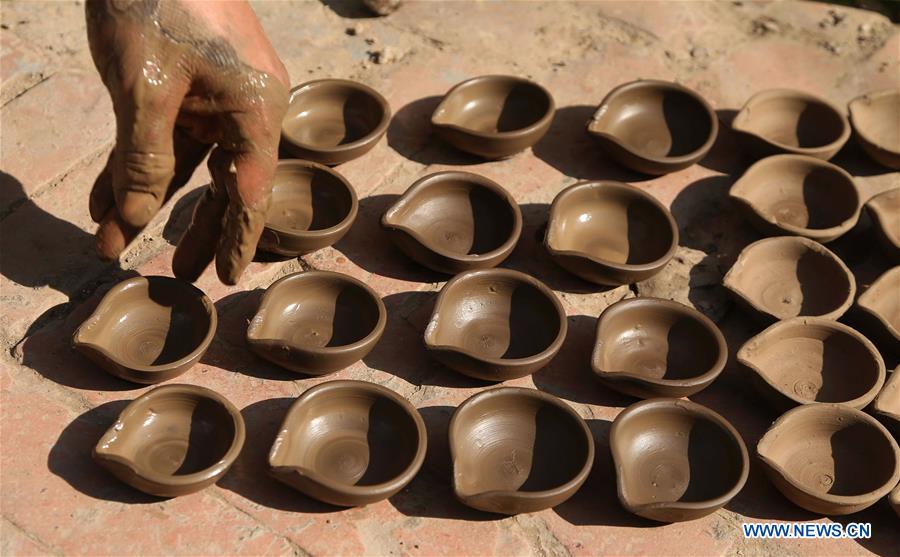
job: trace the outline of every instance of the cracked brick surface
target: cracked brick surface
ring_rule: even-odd
[[[597,104],[614,85],[638,78],[673,79],[696,89],[714,105],[725,123],[753,92],[768,87],[801,88],[841,104],[868,90],[899,85],[900,32],[879,14],[811,2],[409,2],[386,18],[364,18],[351,0],[325,2],[259,1],[253,5],[295,84],[324,76],[359,79],[384,93],[395,114],[386,137],[368,155],[339,167],[361,197],[359,217],[350,233],[338,244],[297,260],[252,264],[239,286],[225,287],[210,268],[197,283],[217,304],[220,330],[200,364],[175,380],[215,388],[242,409],[249,433],[246,447],[228,476],[201,493],[170,500],[149,498],[110,478],[90,460],[91,447],[127,403],[148,389],[110,377],[70,349],[71,334],[114,283],[135,273],[170,275],[171,254],[208,175],[203,165],[115,264],[94,259],[86,195],[112,144],[115,130],[111,107],[87,52],[81,1],[3,1],[0,34],[0,302],[0,554],[32,554],[541,555],[892,555],[900,548],[898,521],[884,503],[842,521],[872,522],[875,536],[868,540],[745,540],[739,524],[751,520],[827,520],[790,506],[753,462],[747,486],[731,504],[700,521],[670,525],[651,524],[625,512],[616,500],[614,471],[607,446],[611,420],[633,400],[597,385],[588,369],[596,318],[610,303],[645,292],[691,302],[719,320],[732,352],[756,331],[715,286],[743,246],[757,238],[728,204],[727,189],[746,167],[726,124],[712,152],[698,166],[652,180],[632,173],[606,159],[582,129]],[[577,495],[557,508],[518,517],[485,516],[453,500],[445,433],[455,405],[486,386],[445,369],[427,356],[420,337],[443,279],[399,255],[379,229],[380,214],[415,180],[428,173],[453,168],[484,174],[508,188],[523,208],[524,228],[520,244],[503,266],[534,274],[557,292],[569,316],[569,334],[557,359],[533,376],[509,382],[562,396],[586,419],[598,445],[592,476]],[[312,501],[266,477],[265,458],[288,405],[304,390],[321,381],[341,377],[373,381],[398,391],[420,409],[428,426],[430,447],[424,468],[407,488],[386,502],[343,511]],[[550,202],[560,189],[583,178],[634,182],[671,207],[681,231],[681,258],[664,274],[642,285],[600,291],[557,268],[540,245]],[[328,378],[298,378],[251,355],[244,345],[244,332],[263,289],[284,274],[310,268],[340,271],[362,279],[383,296],[389,317],[384,339],[366,359]],[[429,136],[428,118],[443,93],[460,80],[485,73],[512,73],[535,79],[552,91],[559,109],[549,133],[533,149],[504,161],[486,163],[455,151]],[[737,427],[751,450],[775,416],[740,376],[732,360],[719,380],[692,398],[720,412]],[[835,160],[855,175],[866,197],[900,184],[900,175],[870,164],[851,143]],[[877,256],[845,253],[864,286],[886,265]]]

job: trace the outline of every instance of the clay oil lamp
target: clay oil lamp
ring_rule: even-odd
[[[830,319],[799,317],[778,322],[746,342],[737,353],[737,361],[749,371],[756,387],[781,411],[794,406],[818,402],[837,403],[860,409],[869,404],[879,392],[885,380],[885,365],[874,345],[856,330]]]
[[[614,420],[610,433],[610,444],[617,477],[618,497],[624,508],[632,513],[659,522],[677,522],[697,519],[712,513],[725,505],[741,491],[748,477],[749,459],[745,444],[733,426],[720,415],[701,405],[683,399],[657,398],[639,402],[625,409]]]
[[[325,271],[308,271],[288,275],[278,280],[268,288],[262,298],[259,309],[248,327],[247,340],[249,347],[260,356],[286,369],[309,375],[324,375],[347,367],[365,357],[375,346],[383,334],[387,318],[386,310],[381,299],[369,286],[355,278],[340,273]]]
[[[362,506],[388,498],[397,493],[414,478],[424,461],[427,445],[426,429],[420,414],[406,399],[386,387],[363,381],[340,380],[324,382],[305,391],[292,405],[286,416],[269,454],[270,473],[273,477],[313,498],[337,506]]]
[[[564,268],[583,279],[597,284],[613,286],[645,280],[659,272],[673,256],[678,246],[678,232],[677,225],[670,211],[651,195],[642,190],[620,182],[603,181],[580,183],[567,187],[556,196],[551,206],[544,244],[553,259]]]
[[[716,325],[699,311],[674,301],[641,297],[616,302],[603,311],[598,321],[591,368],[605,385],[623,393],[640,398],[663,397],[686,397],[696,393],[711,384],[724,368],[727,358],[727,347],[724,337]]]
[[[724,277],[723,283],[742,307],[762,323],[769,324],[777,320],[800,316],[821,317],[829,319],[837,319],[849,309],[855,296],[856,286],[855,278],[843,262],[832,252],[817,242],[802,237],[786,236],[760,240],[749,245],[741,252],[736,262]]]
[[[169,380],[185,372],[200,360],[212,341],[217,325],[217,315],[214,305],[204,293],[189,283],[178,279],[159,276],[131,278],[119,283],[107,292],[94,312],[82,323],[73,336],[73,347],[111,374],[136,383],[151,384]]]
[[[867,209],[874,222],[883,251],[895,263],[900,265],[900,188],[894,188],[871,198],[866,204]]]
[[[851,514],[865,509],[887,495],[900,482],[900,450],[897,443],[878,421],[861,411],[842,404],[812,404],[794,408],[778,418],[757,445],[757,453],[774,485],[793,503],[813,513],[830,516]]]
[[[304,83],[292,89],[288,109],[282,124],[282,147],[294,157],[331,166],[343,163],[359,157],[370,151],[385,133],[391,118],[390,108],[383,96],[370,87],[354,81],[342,79],[322,79]]]
[[[806,155],[777,155],[759,160],[731,187],[730,196],[741,208],[752,224],[763,234],[768,236],[789,235],[798,235],[824,243],[831,242],[852,229],[856,224],[862,208],[861,196],[852,176],[836,165]]]
[[[900,171],[900,103],[900,89],[888,89],[868,93],[854,99],[848,105],[850,120],[857,140],[867,154],[875,161],[882,165]]]
[[[447,366],[468,376],[489,381],[502,381],[529,375],[548,364],[561,347],[567,332],[567,319],[559,300],[547,286],[529,275],[508,269],[489,269],[460,274],[446,283],[438,297],[429,323],[424,334],[425,346],[435,358]]]
[[[296,160],[282,160],[278,164],[274,180],[270,206],[266,216],[266,224],[258,245],[261,250],[284,256],[293,257],[306,254],[334,244],[347,234],[355,220],[358,212],[358,202],[355,190],[343,176],[328,167],[312,162]]]
[[[660,175],[680,170],[699,162],[712,148],[718,133],[718,119],[713,109],[707,101],[693,90],[675,83],[656,80],[639,80],[618,86],[604,98],[587,126],[588,133],[599,141],[605,152],[622,165],[643,174]]]
[[[554,100],[549,92],[537,83],[519,77],[498,75],[488,75],[473,78],[459,83],[446,94],[431,116],[432,127],[439,137],[456,148],[487,159],[501,159],[511,156],[532,146],[540,140],[548,130],[555,112]]]
[[[876,417],[880,419],[896,439],[900,439],[900,366],[897,366],[890,375],[872,405],[872,410]]]
[[[453,485],[456,496],[466,505],[484,511],[509,515],[534,512],[561,504],[577,492],[587,478],[594,460],[594,442],[586,423],[576,412],[560,399],[533,389],[502,387],[481,391],[463,402],[454,413],[449,426],[449,439],[453,471]]]
[[[900,265],[885,272],[857,299],[852,316],[852,324],[856,327],[875,343],[888,358],[900,356]]]
[[[122,481],[143,492],[162,497],[173,497],[196,492],[216,482],[228,471],[240,452],[245,440],[245,426],[242,416],[235,406],[221,395],[207,388],[191,385],[172,384],[154,388],[130,403],[93,449],[93,459]]]
[[[395,244],[412,259],[433,270],[448,274],[455,274],[464,271],[494,267],[507,258],[516,246],[522,231],[522,218],[520,210],[512,196],[498,184],[482,176],[466,172],[450,171],[431,174],[416,181],[384,214],[381,222]]]
[[[843,147],[850,135],[850,125],[844,113],[829,101],[804,92],[786,89],[769,89],[753,95],[735,117],[732,123],[733,129],[738,132],[750,154],[756,158],[783,153],[806,155],[828,161]]]

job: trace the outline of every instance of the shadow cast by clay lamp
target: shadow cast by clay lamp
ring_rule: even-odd
[[[252,432],[247,438],[240,455],[228,473],[216,484],[221,488],[229,490],[258,504],[270,508],[289,512],[310,513],[324,513],[339,512],[346,509],[318,501],[287,487],[269,476],[268,456],[281,424],[295,398],[286,397],[264,400],[247,406],[241,412],[248,432]]]
[[[408,516],[471,521],[480,521],[503,520],[506,516],[481,511],[464,505],[455,496],[452,486],[452,464],[450,460],[449,439],[449,423],[455,409],[451,406],[433,406],[418,409],[425,423],[428,437],[428,449],[423,467],[413,481],[400,492],[389,499],[392,505],[401,513]]]
[[[427,292],[413,291],[394,294],[382,298],[388,315],[384,333],[380,342],[363,360],[367,366],[396,376],[416,386],[429,385],[458,388],[469,388],[485,386],[491,384],[468,377],[449,369],[432,358],[425,347],[423,337],[425,328],[437,296],[436,292]]]
[[[340,17],[351,19],[369,19],[379,17],[379,15],[370,10],[363,4],[362,0],[320,0],[321,3]]]
[[[558,108],[550,128],[544,137],[532,148],[534,155],[565,175],[581,180],[611,180],[627,182],[638,182],[648,180],[655,177],[632,171],[617,164],[604,153],[599,143],[587,134],[586,127],[596,110],[594,106],[578,105]]]
[[[50,472],[60,477],[76,490],[92,498],[128,504],[149,504],[163,502],[164,498],[149,495],[132,488],[118,480],[93,461],[91,453],[94,446],[130,402],[129,399],[105,403],[80,415],[64,429],[51,449],[48,456],[47,465]]]
[[[617,493],[615,469],[609,449],[609,434],[612,422],[601,419],[589,419],[587,423],[595,442],[596,447],[594,464],[587,480],[578,492],[568,500],[557,506],[553,509],[559,517],[575,526],[598,526],[633,527],[642,528],[663,526],[664,524],[655,522],[630,513],[620,504]]]
[[[380,225],[381,218],[385,211],[395,203],[399,196],[391,194],[365,197],[359,201],[359,210],[356,222],[346,236],[333,247],[359,267],[371,273],[403,281],[428,283],[446,280],[446,276],[441,275],[422,266],[407,257],[394,246],[387,234]]]
[[[634,402],[632,398],[607,388],[598,381],[591,368],[590,362],[594,344],[597,319],[586,315],[567,316],[568,328],[566,338],[558,354],[549,364],[532,375],[533,382],[537,389],[572,402],[613,407],[624,407]]]
[[[443,96],[431,96],[416,100],[399,109],[392,119],[387,131],[388,145],[407,159],[426,165],[442,164],[449,165],[472,165],[481,163],[485,161],[471,154],[456,149],[433,136],[430,120],[433,113],[442,100]]]

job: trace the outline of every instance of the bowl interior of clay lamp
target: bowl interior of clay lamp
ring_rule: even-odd
[[[563,402],[549,395],[530,389],[505,387],[482,391],[465,401],[455,412],[450,424],[449,438],[454,471],[454,488],[458,497],[468,505],[485,511],[509,514],[534,511],[559,504],[577,491],[586,478],[593,463],[593,439],[583,419]]]
[[[900,89],[890,89],[865,94],[851,101],[848,106],[852,125],[866,151],[879,162],[893,168],[900,168],[900,128],[897,124],[900,119]]]
[[[355,190],[341,175],[327,167],[312,162],[296,160],[284,160],[279,162],[273,184],[270,206],[266,216],[266,226],[259,244],[261,249],[289,255],[297,255],[333,244],[349,230],[358,213],[358,203]]]
[[[605,181],[584,183],[571,186],[559,193],[553,202],[545,239],[545,243],[552,256],[573,256],[614,268],[627,274],[662,268],[677,249],[678,237],[677,226],[670,212],[651,195],[637,188],[622,183]]]
[[[124,480],[138,488],[158,495],[171,496],[187,493],[209,484],[225,473],[240,452],[245,436],[244,423],[239,411],[221,395],[203,387],[188,385],[165,385],[151,390],[128,405],[116,422],[99,441],[94,450],[94,458]]]
[[[341,360],[356,355],[349,363],[360,359],[371,350],[383,332],[386,321],[386,311],[382,301],[372,289],[357,279],[336,272],[320,271],[309,271],[289,275],[275,282],[268,288],[248,329],[247,336],[250,347],[265,357],[276,358],[278,364],[291,363],[292,356],[316,356],[314,363],[325,368],[330,368],[329,359]],[[315,373],[317,369],[307,369],[306,373]]]
[[[447,283],[440,292],[432,318],[425,332],[425,343],[430,349],[460,352],[486,364],[519,362],[524,364],[557,352],[566,334],[566,317],[561,305],[549,288],[533,278],[520,272],[504,269],[491,269],[460,274]]]
[[[96,360],[105,362],[112,372],[120,376],[124,370],[132,371],[141,382],[154,382],[152,375],[182,368],[195,362],[209,346],[216,329],[217,318],[214,306],[204,293],[189,283],[173,278],[157,276],[131,278],[118,284],[105,295],[95,312],[79,327],[74,336],[74,346]]]
[[[450,126],[480,135],[499,136],[521,132],[540,124],[546,119],[551,118],[554,110],[553,100],[549,93],[540,85],[524,79],[511,76],[496,76],[492,75],[473,78],[459,84],[449,91],[432,115],[432,124],[439,126]]]
[[[882,274],[857,300],[857,305],[877,319],[889,334],[900,343],[900,266],[896,266]]]
[[[450,260],[461,266],[488,263],[498,264],[512,251],[521,233],[522,219],[519,208],[510,194],[496,183],[482,176],[465,172],[438,172],[424,177],[413,184],[383,216],[382,223],[385,228],[405,234],[410,242],[400,244],[415,259],[426,264],[434,260],[420,250],[432,252],[439,258]]]
[[[602,378],[610,380],[610,385],[616,387],[620,380],[627,381],[626,386],[635,382],[643,392],[655,396],[686,396],[709,384],[723,370],[727,357],[727,348],[724,337],[714,323],[698,311],[677,302],[652,298],[635,298],[614,303],[602,313],[598,322],[596,342],[592,359],[593,370]]]
[[[761,240],[751,244],[742,251],[737,261],[725,276],[724,285],[766,320],[783,319],[799,316],[818,316],[836,319],[848,309],[854,297],[856,289],[855,279],[846,266],[835,254],[820,244],[806,238],[785,236]]]
[[[340,79],[324,79],[305,83],[293,89],[288,110],[282,125],[282,136],[289,148],[300,149],[313,156],[304,156],[328,165],[345,160],[336,161],[331,158],[341,154],[354,158],[350,153],[362,146],[371,146],[385,133],[390,119],[390,109],[384,97],[368,86],[353,81]]]
[[[631,512],[654,520],[673,521],[702,516],[722,507],[741,490],[748,476],[749,462],[746,448],[739,434],[723,417],[703,406],[681,399],[662,398],[638,402],[617,415],[610,433],[610,444],[616,469],[620,502]]]
[[[835,321],[819,318],[795,318],[776,323],[745,343],[737,354],[738,361],[751,369],[770,387],[797,404],[816,402],[843,403],[861,409],[875,398],[885,380],[885,367],[882,359],[871,342],[855,330]]]
[[[753,221],[764,233],[795,234],[821,241],[831,241],[852,228],[858,219],[861,208],[860,195],[852,177],[841,168],[816,158],[800,155],[777,155],[760,160],[748,169],[745,173],[731,188],[730,195],[749,210],[757,218]]]
[[[674,83],[654,80],[641,80],[622,85],[612,90],[602,102],[588,125],[588,133],[616,143],[633,154],[645,159],[659,163],[676,163],[682,161],[698,159],[710,149],[714,142],[718,131],[718,120],[711,106],[694,91]]]
[[[333,504],[348,506],[368,503],[390,496],[411,481],[423,462],[426,450],[426,433],[421,416],[405,398],[382,386],[366,382],[341,380],[322,383],[306,391],[291,407],[270,452],[269,463],[275,476],[312,496]]]
[[[735,130],[755,136],[777,149],[826,158],[830,158],[848,139],[850,132],[849,124],[842,111],[826,100],[803,92],[784,89],[773,89],[760,92],[750,98],[734,119],[732,125]],[[827,152],[831,153],[826,156],[820,156]]]
[[[757,446],[757,452],[770,473],[781,480],[774,483],[792,500],[810,510],[824,514],[844,514],[865,508],[887,494],[900,481],[900,450],[885,428],[873,418],[862,412],[844,405],[830,404],[818,404],[798,407],[781,416],[766,433]]]
[[[900,263],[900,188],[894,188],[873,197],[866,204],[868,211],[873,217],[886,252],[896,263]]]

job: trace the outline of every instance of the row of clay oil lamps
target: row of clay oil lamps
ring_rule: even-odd
[[[900,419],[900,372],[887,381],[883,356],[867,337],[837,321],[852,305],[865,331],[887,355],[900,351],[895,296],[900,290],[900,266],[889,271],[855,302],[855,278],[839,258],[824,246],[854,227],[864,203],[852,176],[828,161],[850,137],[850,125],[842,112],[828,102],[803,93],[775,89],[754,95],[732,123],[753,156],[764,156],[732,186],[731,196],[766,238],[745,248],[723,283],[745,309],[769,327],[743,345],[737,360],[782,415],[757,445],[757,454],[776,486],[797,505],[821,514],[848,514],[874,504],[900,482],[900,450],[887,428],[860,409],[868,406],[898,434]],[[658,521],[691,520],[716,511],[740,492],[748,476],[749,456],[739,432],[718,413],[685,399],[711,384],[726,366],[727,345],[716,324],[694,309],[666,299],[638,298],[614,303],[599,316],[590,367],[606,386],[643,400],[618,414],[609,437],[621,504],[631,512]],[[423,336],[426,349],[449,368],[479,379],[502,381],[535,373],[557,354],[567,334],[567,318],[555,293],[533,276],[496,266],[512,253],[522,231],[521,210],[509,192],[492,180],[469,172],[441,172],[418,179],[384,214],[381,223],[398,249],[429,269],[455,276],[443,286]],[[310,496],[338,506],[363,505],[392,496],[411,481],[423,463],[428,440],[421,415],[405,398],[379,385],[358,381],[327,381],[308,390],[290,407],[268,457],[271,475]],[[533,389],[502,387],[480,391],[457,407],[448,427],[454,491],[462,502],[480,510],[509,514],[535,511],[562,503],[582,486],[594,462],[595,442],[585,421],[563,400]],[[391,111],[382,96],[367,86],[346,80],[319,80],[295,87],[283,129],[283,150],[301,159],[280,161],[261,249],[292,257],[334,244],[349,231],[359,211],[354,187],[332,167],[368,152],[387,130]],[[154,495],[175,496],[199,490],[222,477],[239,454],[247,432],[239,411],[219,393],[198,386],[166,384],[133,401],[95,447],[96,460],[130,485]],[[342,370],[368,355],[383,335],[388,313],[379,295],[361,281],[340,273],[313,271],[283,277],[268,288],[245,335],[251,351],[282,367],[311,376]],[[168,277],[137,277],[115,286],[75,334],[75,346],[106,370],[127,380],[150,384],[174,378],[198,362],[215,335],[217,315],[211,300],[195,287]],[[675,254],[679,231],[669,210],[641,189],[615,181],[579,183],[560,191],[551,205],[544,246],[555,261],[573,274],[600,285],[628,284],[657,274]],[[719,128],[711,106],[691,89],[661,81],[640,81],[617,87],[605,98],[586,128],[612,158],[639,172],[662,175],[695,164],[710,150]],[[491,159],[507,157],[536,143],[549,130],[555,101],[543,87],[518,77],[487,76],[465,81],[449,91],[430,119],[436,134],[455,147]],[[900,112],[900,90],[863,95],[848,106],[859,143],[878,163],[900,168],[900,140],[888,120]],[[889,257],[900,261],[900,190],[892,190],[866,203]]]

